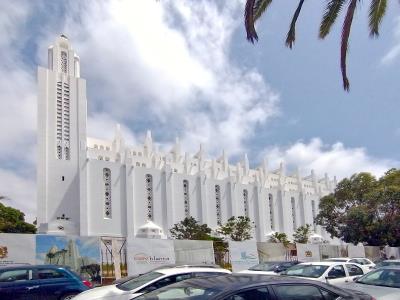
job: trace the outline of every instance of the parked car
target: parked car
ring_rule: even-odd
[[[50,300],[66,300],[71,299],[76,295],[91,288],[91,283],[82,279],[80,276],[67,268],[53,265],[22,265],[24,266],[4,267],[0,267],[0,300],[7,300],[43,299]]]
[[[176,299],[189,300],[336,300],[340,299],[347,300],[373,300],[373,298],[362,292],[346,290],[339,288],[320,282],[288,277],[273,276],[249,274],[232,274],[213,278],[197,278],[170,285],[144,295],[138,297],[134,300],[158,300],[165,299],[172,300]]]
[[[400,260],[398,259],[394,259],[396,260],[384,260],[380,262],[375,265],[375,269],[376,269],[387,266],[400,266]]]
[[[183,265],[172,264],[168,265],[165,265],[161,267],[157,267],[157,268],[150,270],[153,271],[160,269],[165,269],[166,267],[171,268],[175,268],[190,267],[194,268],[195,267],[201,267],[218,268],[222,268],[218,265],[214,264],[187,264]],[[144,274],[136,274],[138,275],[134,275],[123,277],[114,281],[113,284],[120,284],[130,280],[131,279],[132,279]]]
[[[221,268],[199,267],[191,267],[185,266],[183,267],[177,267],[163,268],[152,271],[131,279],[123,283],[95,288],[80,294],[73,299],[76,300],[97,300],[101,299],[116,300],[125,300],[132,299],[141,295],[141,294],[146,293],[165,286],[191,278],[205,276],[210,277],[232,273],[229,271]]]
[[[355,279],[355,281],[350,283],[342,284],[341,287],[348,288],[361,291],[369,294],[377,300],[400,300],[400,266],[386,266],[372,271],[360,277]]]
[[[300,263],[297,261],[276,261],[272,262],[263,262],[252,267],[251,267],[247,270],[243,270],[237,273],[252,274],[274,275],[275,275],[286,270],[291,267]]]
[[[314,262],[302,263],[292,267],[283,272],[279,273],[283,276],[294,276],[308,279],[317,281],[326,282],[335,285],[341,283],[347,282],[351,282],[354,277],[363,275],[364,274],[363,270],[359,266],[355,264],[335,262],[329,262],[325,261],[323,262]]]
[[[357,257],[350,258],[346,257],[341,257],[339,258],[330,258],[325,260],[325,261],[338,262],[345,262],[349,263],[358,264],[364,271],[364,273],[366,273],[373,269],[375,267],[375,263],[368,259],[367,258]]]

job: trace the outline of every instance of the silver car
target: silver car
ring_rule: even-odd
[[[339,284],[340,287],[364,292],[372,296],[377,300],[400,300],[400,266],[387,266],[372,271],[356,279],[353,283]]]

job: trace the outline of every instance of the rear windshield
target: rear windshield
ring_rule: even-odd
[[[164,275],[162,273],[154,272],[150,272],[137,277],[133,278],[125,282],[118,285],[117,284],[117,288],[118,288],[125,291],[133,290],[146,284],[152,281],[157,278],[161,277]]]
[[[249,269],[249,270],[258,271],[274,271],[279,265],[279,263],[274,263],[270,262],[272,263],[261,263],[250,268]]]
[[[323,275],[326,270],[327,270],[329,266],[323,265],[296,265],[281,273],[281,275],[285,275],[292,276],[302,277],[317,278]]]

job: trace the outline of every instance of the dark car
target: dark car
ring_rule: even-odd
[[[0,300],[33,300],[37,299],[56,300],[64,300],[71,299],[76,295],[90,288],[91,283],[80,278],[80,276],[67,268],[53,265],[42,265],[38,266],[32,265],[24,265],[26,266],[0,267]]]
[[[275,275],[282,272],[287,270],[287,269],[300,263],[301,262],[295,261],[271,261],[269,262],[263,262],[249,268],[249,269],[238,272],[241,273],[252,274],[269,275]]]
[[[373,300],[372,297],[364,293],[356,291],[345,290],[320,282],[289,277],[243,274],[234,274],[209,278],[205,278],[189,279],[154,291],[136,298],[134,300],[152,300],[167,299],[172,300],[176,299],[189,300],[340,300]]]

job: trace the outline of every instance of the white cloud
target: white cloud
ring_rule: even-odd
[[[384,56],[381,60],[382,65],[383,64],[389,64],[391,63],[400,57],[400,17],[397,17],[395,21],[394,32],[395,44],[391,48]]]
[[[268,160],[275,163],[282,161],[286,163],[289,168],[297,166],[302,173],[309,173],[313,168],[318,176],[323,176],[326,171],[331,177],[335,176],[339,179],[353,175],[354,173],[365,172],[370,172],[377,176],[381,176],[386,171],[391,168],[400,166],[400,162],[384,159],[379,159],[369,156],[364,148],[346,148],[342,143],[338,142],[332,145],[325,145],[320,138],[314,138],[308,143],[301,141],[295,143],[287,147],[274,147],[266,149],[264,153]]]

